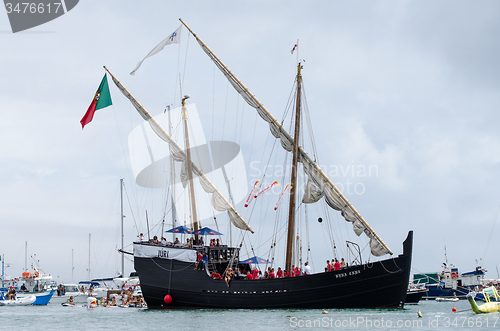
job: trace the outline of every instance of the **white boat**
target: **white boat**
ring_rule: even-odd
[[[436,301],[441,302],[455,302],[459,301],[459,298],[451,298],[443,297],[439,297],[435,299]]]
[[[76,284],[61,284],[63,291],[58,293],[55,293],[49,303],[57,304],[61,304],[67,302],[70,297],[73,297],[74,303],[86,303],[88,296],[86,293],[81,292]]]
[[[16,289],[16,299],[27,299],[34,295],[35,299],[31,304],[36,305],[46,305],[50,300],[55,291],[56,290],[51,289],[49,282],[52,282],[52,278],[50,275],[44,274],[40,268],[34,268],[32,272],[25,271],[19,279],[10,279],[7,284],[5,284],[4,263],[2,259],[2,284],[3,286],[7,285]],[[0,289],[6,292],[7,288],[5,287]],[[0,292],[0,298],[2,298],[2,292]]]
[[[97,281],[94,280],[90,281],[80,281],[78,285],[79,285],[79,287],[83,286],[86,292],[87,296],[97,297],[98,298],[103,297],[107,297],[109,288],[105,286],[99,282]],[[89,289],[92,288],[92,290]],[[82,301],[85,302],[87,301]]]
[[[19,298],[18,298],[14,300],[0,300],[0,306],[22,306],[31,305],[35,302],[36,298],[34,295],[30,295],[30,296]]]
[[[25,285],[26,289],[25,291],[20,290],[16,293],[18,298],[27,298],[33,295],[36,299],[33,305],[47,305],[56,291],[52,289],[49,290],[47,286],[47,282],[52,281],[52,276],[42,273],[41,269],[36,269],[35,267],[34,272],[23,272],[18,284],[22,284]]]

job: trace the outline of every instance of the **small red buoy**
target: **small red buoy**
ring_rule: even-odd
[[[170,304],[172,302],[172,298],[170,294],[168,294],[164,297],[164,301],[166,304]]]
[[[457,310],[454,306],[452,309],[453,312],[456,312]]]

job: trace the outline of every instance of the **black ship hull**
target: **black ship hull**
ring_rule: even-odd
[[[143,296],[149,308],[169,309],[174,308],[221,308],[230,309],[307,308],[402,308],[405,302],[411,265],[413,234],[411,230],[403,245],[403,254],[389,259],[346,268],[341,270],[287,278],[256,280],[233,279],[228,287],[224,280],[214,280],[204,271],[194,270],[193,263],[158,257],[146,257],[134,255],[135,268],[139,276]],[[168,304],[163,300],[168,293],[173,300]]]

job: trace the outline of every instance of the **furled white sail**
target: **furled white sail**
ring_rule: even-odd
[[[126,89],[105,66],[104,68],[111,76],[113,81],[118,88],[129,100],[143,118],[150,126],[155,133],[163,140],[168,143],[173,158],[178,162],[183,162],[183,169],[187,168],[187,158],[186,154],[159,124]],[[192,164],[193,173],[199,177],[200,183],[206,192],[212,194],[212,205],[216,211],[223,211],[227,210],[230,219],[235,227],[255,233],[251,228],[223,195],[218,190],[195,163],[191,162]],[[181,180],[187,180],[187,177],[186,177]]]
[[[299,145],[299,160],[302,164],[308,177],[308,182],[305,195],[303,199],[303,203],[311,203],[316,202],[325,196],[325,201],[331,208],[341,211],[342,216],[349,222],[353,223],[353,230],[358,236],[364,232],[370,240],[370,245],[371,253],[375,256],[380,256],[393,253],[338,189],[309,155]],[[211,59],[228,80],[235,89],[250,106],[256,109],[261,118],[269,124],[270,130],[274,137],[279,138],[282,146],[286,151],[291,151],[294,145],[292,137],[281,124],[264,106],[201,40],[182,20],[180,20],[193,35],[203,50]]]
[[[130,152],[130,164],[137,184],[146,188],[161,188],[166,189],[169,185],[172,196],[172,200],[175,205],[176,221],[189,223],[191,219],[191,198],[189,190],[184,189],[183,182],[180,176],[182,170],[183,162],[175,162],[180,159],[173,154],[174,150],[152,130],[147,121],[142,121],[129,134],[128,141]],[[245,164],[242,151],[238,144],[228,141],[209,141],[206,136],[195,103],[185,105],[189,118],[189,124],[188,129],[191,142],[190,146],[192,160],[204,173],[218,189],[236,208],[236,204],[246,199],[248,192],[248,187]],[[184,117],[181,108],[172,108],[153,117],[177,143],[182,150],[186,150],[184,136],[184,131],[179,129]],[[196,198],[196,215],[198,220],[204,224],[221,213],[215,210],[212,205],[211,197],[201,185],[199,178],[194,177],[193,186]],[[229,183],[227,178],[232,178]],[[239,213],[243,215],[239,209]]]

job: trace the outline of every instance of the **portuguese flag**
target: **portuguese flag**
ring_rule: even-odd
[[[82,126],[82,130],[86,125],[92,121],[95,111],[112,105],[112,102],[109,90],[106,73],[103,78],[87,111],[83,117],[80,122]]]

